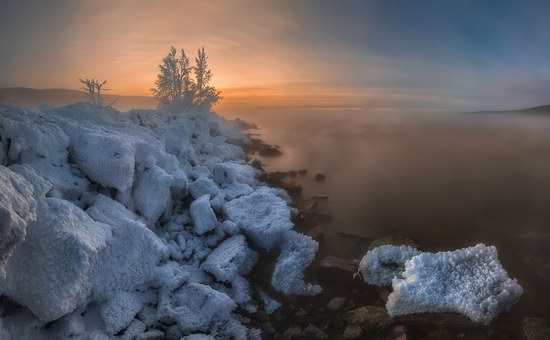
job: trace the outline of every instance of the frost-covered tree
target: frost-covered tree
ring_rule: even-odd
[[[85,85],[81,89],[85,91],[88,98],[92,103],[99,106],[103,106],[103,98],[101,92],[104,91],[108,91],[111,89],[104,89],[103,86],[108,82],[106,81],[100,82],[94,79],[87,79],[89,78],[83,79],[79,78],[80,82]]]
[[[194,100],[194,83],[191,77],[192,68],[189,63],[189,60],[182,48],[181,52],[181,56],[177,57],[177,52],[175,47],[171,46],[170,50],[167,56],[163,58],[162,62],[159,66],[160,71],[155,82],[155,86],[152,90],[154,96],[160,99],[160,106],[164,108],[184,106],[189,106],[193,104]]]
[[[207,57],[205,53],[204,47],[198,50],[198,55],[195,59],[196,63],[194,70],[196,83],[194,103],[198,106],[210,109],[212,105],[217,103],[223,98],[220,91],[210,84],[213,74],[211,70],[208,67]]]

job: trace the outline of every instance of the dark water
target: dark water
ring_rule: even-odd
[[[329,235],[339,231],[348,231],[381,238],[398,232],[414,238],[425,251],[450,250],[482,243],[498,246],[500,260],[511,276],[517,278],[526,291],[519,304],[513,307],[512,314],[518,317],[531,316],[550,317],[550,116],[523,114],[382,113],[359,111],[328,111],[305,109],[263,109],[251,111],[235,110],[225,116],[237,116],[261,126],[260,135],[266,142],[281,145],[284,156],[267,160],[267,171],[309,169],[308,177],[302,181],[304,198],[323,191],[330,195],[327,208],[335,218],[325,226]],[[312,177],[317,171],[327,175],[324,183],[316,183]]]

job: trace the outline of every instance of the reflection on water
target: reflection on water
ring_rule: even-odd
[[[311,172],[304,184],[303,196],[308,197],[320,192],[327,192],[330,196],[328,208],[335,218],[326,226],[328,233],[347,231],[379,237],[398,232],[414,237],[424,250],[448,250],[482,243],[498,246],[500,259],[512,277],[517,277],[526,291],[520,304],[512,310],[513,315],[550,317],[550,283],[550,116],[521,114],[413,114],[379,113],[355,111],[344,112],[297,109],[264,109],[251,111],[234,111],[226,116],[239,116],[260,126],[261,137],[268,142],[281,146],[285,156],[268,160],[267,171],[307,169]],[[312,178],[317,171],[326,174],[328,180],[317,184]]]

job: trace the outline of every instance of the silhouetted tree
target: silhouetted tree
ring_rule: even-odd
[[[176,48],[172,45],[167,56],[163,58],[162,62],[159,66],[160,71],[155,82],[155,86],[152,90],[154,96],[160,99],[159,106],[163,108],[183,107],[188,108],[193,106],[210,109],[212,105],[218,102],[222,99],[221,92],[209,84],[213,75],[211,70],[208,68],[207,59],[204,48],[199,49],[195,67],[190,66],[189,60],[182,48],[181,54],[178,58]],[[191,74],[194,70],[195,79],[191,79]]]
[[[224,97],[221,97],[221,92],[209,84],[213,75],[212,71],[208,68],[207,57],[205,53],[204,47],[198,50],[198,55],[195,59],[196,65],[194,70],[195,74],[196,85],[194,103],[198,106],[210,109],[212,105],[217,103]]]
[[[106,81],[100,82],[94,79],[83,79],[79,78],[80,82],[85,85],[80,89],[86,91],[89,100],[94,104],[99,106],[103,106],[103,98],[101,92],[104,91],[108,91],[111,89],[104,89],[103,86],[108,82]]]

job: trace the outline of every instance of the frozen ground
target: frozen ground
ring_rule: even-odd
[[[121,112],[80,103],[58,108],[44,107],[34,110],[0,104],[0,292],[4,297],[1,304],[0,339],[41,339],[74,338],[78,339],[141,338],[197,339],[224,338],[260,338],[261,331],[248,327],[244,313],[262,309],[272,312],[279,304],[260,287],[253,287],[246,277],[258,261],[257,249],[280,252],[269,288],[285,294],[311,295],[320,292],[319,286],[304,282],[304,271],[313,260],[318,247],[315,241],[294,231],[286,193],[263,186],[257,179],[258,172],[244,162],[244,154],[238,144],[246,141],[246,136],[235,130],[231,123],[210,112],[171,112],[155,110],[136,110]],[[14,309],[10,300],[25,307]]]

